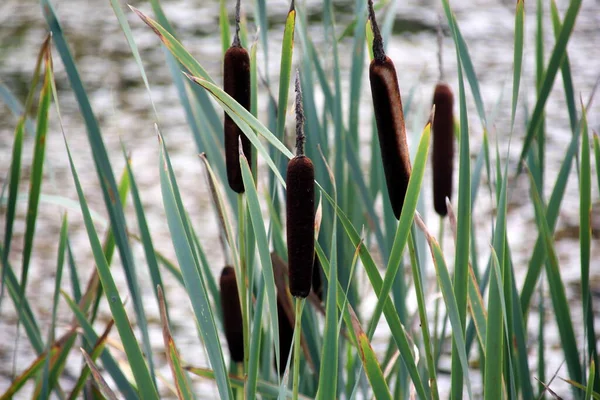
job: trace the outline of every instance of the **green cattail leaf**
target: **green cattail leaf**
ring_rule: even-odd
[[[52,64],[50,49],[47,47],[44,57],[44,64],[45,70],[44,75],[43,86],[40,95],[36,123],[37,121],[34,150],[29,188],[29,193],[23,249],[22,256],[21,281],[21,299],[25,297],[29,266],[33,247],[34,235],[43,178],[43,168],[45,156],[46,142],[46,138],[48,127],[48,114],[52,96],[51,88]],[[20,313],[22,309],[18,308]]]
[[[254,310],[253,320],[251,325],[250,352],[248,364],[248,377],[246,389],[246,398],[251,399],[255,399],[258,385],[258,374],[260,370],[260,358],[262,326],[261,325],[262,317],[264,309],[265,287],[266,287],[264,278],[259,281]],[[274,347],[279,350],[279,344],[275,342]],[[276,338],[277,342],[279,338],[277,334]]]
[[[582,0],[571,0],[561,29],[546,69],[535,106],[528,124],[525,138],[519,160],[524,160],[527,155],[530,146],[542,120],[544,109],[553,85],[554,81],[562,60],[566,52],[568,42],[574,27],[575,22],[581,6]],[[519,163],[519,171],[520,171],[522,163]]]
[[[221,35],[221,40],[222,48],[223,56],[230,46],[231,40],[230,26],[227,8],[226,0],[219,0],[219,24]]]
[[[588,384],[586,390],[585,396],[584,400],[591,400],[593,393],[593,389],[595,381],[596,374],[595,369],[595,362],[591,361],[589,369]]]
[[[410,231],[410,227],[415,213],[429,149],[429,141],[431,130],[428,123],[422,133],[418,148],[413,165],[403,206],[390,255],[383,283],[382,290],[377,290],[378,301],[367,331],[368,337],[372,337],[376,326],[379,320],[384,306],[399,268],[404,248],[407,242]]]
[[[116,384],[122,395],[126,398],[138,399],[139,395],[138,391],[132,385],[128,380],[111,354],[105,347],[105,343],[109,332],[112,327],[112,321],[108,326],[102,336],[98,336],[82,311],[63,290],[62,295],[83,331],[83,336],[88,343],[95,343],[95,347],[102,346],[98,350],[103,366]],[[78,398],[74,388],[71,396],[71,400]],[[84,385],[87,378],[80,384]],[[92,351],[92,356],[97,352]],[[89,376],[89,369],[87,373]]]
[[[276,398],[280,395],[280,390],[279,386],[266,381],[258,380],[257,385],[257,393],[268,398]],[[187,367],[186,369],[191,373],[200,377],[214,380],[215,376],[214,371],[205,368]],[[237,388],[244,388],[245,383],[245,379],[242,377],[234,375],[230,375],[229,378],[232,385]],[[293,393],[289,390],[284,391],[285,398],[291,398]],[[299,400],[311,400],[308,396],[299,395]]]
[[[262,268],[268,307],[270,314],[271,329],[273,334],[275,353],[276,365],[279,365],[280,354],[279,353],[279,327],[277,309],[277,295],[274,276],[273,267],[269,250],[269,240],[265,229],[257,192],[247,160],[242,154],[239,155],[242,172],[242,176],[246,193],[246,199],[257,243],[257,247]]]
[[[215,372],[219,394],[222,399],[229,399],[233,398],[217,330],[215,325],[212,307],[208,299],[204,278],[199,273],[199,267],[192,249],[193,245],[190,240],[186,227],[186,213],[177,197],[178,193],[175,179],[172,171],[168,154],[163,140],[159,133],[160,145],[160,156],[159,165],[162,195],[171,236],[184,281],[207,352],[208,358]]]
[[[516,5],[515,22],[515,31],[513,65],[513,86],[511,120],[511,133],[514,126],[514,123],[518,100],[522,68],[524,40],[524,20],[525,16],[524,5],[524,0],[518,0]]]
[[[117,396],[110,388],[107,383],[102,376],[100,372],[94,362],[88,354],[83,348],[80,348],[82,354],[87,365],[91,372],[93,378],[101,394],[108,400],[117,400]]]
[[[452,328],[454,345],[457,349],[458,358],[464,374],[464,378],[468,391],[471,398],[471,381],[469,375],[468,362],[466,354],[466,349],[464,335],[460,320],[458,306],[451,279],[443,253],[439,245],[433,236],[428,231],[422,219],[418,216],[415,220],[419,228],[424,232],[429,245],[436,273],[438,284],[441,290],[448,313]]]
[[[126,161],[126,168],[129,184],[130,182],[131,193],[133,204],[136,214],[140,236],[140,241],[143,246],[147,265],[149,270],[155,296],[158,300],[157,286],[162,286],[162,280],[154,247],[140,195],[132,168],[126,153],[124,146],[123,147],[123,155]]]
[[[288,158],[294,157],[288,148],[278,139],[257,119],[248,111],[237,103],[234,99],[217,86],[206,80],[191,76],[187,77],[209,91],[248,138],[276,175],[279,181],[285,186],[285,182],[268,153],[258,138],[257,133],[263,137]]]
[[[579,235],[581,266],[581,282],[583,313],[585,321],[584,335],[587,340],[587,359],[596,363],[600,362],[598,356],[596,334],[594,323],[594,314],[592,297],[590,291],[591,239],[592,235],[591,218],[592,214],[591,191],[592,180],[591,177],[590,149],[591,145],[589,139],[587,117],[587,112],[582,103],[582,134],[580,180],[579,191],[580,189],[580,231]],[[596,381],[594,388],[600,387],[600,382]],[[600,376],[597,374],[594,379],[600,380]],[[597,164],[597,169],[600,169]]]
[[[403,360],[413,381],[418,395],[422,398],[427,398],[421,377],[417,368],[412,350],[412,345],[409,343],[407,333],[401,323],[397,312],[391,300],[387,298],[384,305],[383,312],[385,316],[393,338],[401,354]],[[366,246],[360,246],[359,254],[369,280],[376,294],[380,293],[383,283],[377,267],[373,259]],[[359,246],[361,240],[357,231],[347,216],[324,190],[317,182],[317,184],[323,195],[328,201],[334,209],[349,239],[355,247]],[[325,271],[326,268],[326,261],[325,257],[320,255],[319,258]],[[316,250],[319,252],[319,245]]]
[[[455,16],[451,10],[450,5],[448,0],[442,0],[443,6],[456,47],[457,52],[463,69],[470,86],[475,102],[476,107],[482,125],[486,130],[487,124],[487,119],[479,85],[479,81],[475,72],[474,68],[467,45],[458,26]],[[463,74],[461,70],[459,74]]]
[[[554,310],[556,318],[561,341],[565,356],[570,378],[578,382],[583,378],[580,364],[579,363],[579,353],[570,312],[570,308],[566,297],[565,288],[561,278],[558,257],[554,245],[549,225],[544,215],[544,208],[534,183],[533,177],[529,172],[529,176],[531,183],[531,189],[538,228],[543,239],[543,243],[548,259],[546,266],[546,273],[549,285]]]
[[[580,132],[578,128],[572,137],[557,177],[555,184],[549,200],[545,215],[546,220],[549,228],[554,232],[561,204],[564,197],[573,159],[577,156]],[[537,285],[538,279],[547,256],[545,251],[543,235],[540,233],[536,241],[532,255],[527,268],[527,272],[521,293],[521,308],[523,315],[527,315],[532,297]]]
[[[160,313],[160,317],[163,329],[163,338],[166,350],[165,352],[175,383],[178,399],[183,400],[189,400],[193,399],[191,388],[189,386],[188,381],[182,366],[179,353],[176,347],[169,327],[169,323],[166,311],[166,307],[162,290],[159,286],[157,289],[159,302]]]
[[[111,312],[115,320],[116,325],[135,378],[141,396],[145,399],[158,399],[158,394],[138,343],[134,335],[119,293],[116,286],[103,253],[102,248],[92,221],[88,206],[81,187],[77,171],[73,162],[68,144],[65,137],[65,143],[72,173],[77,191],[86,228],[92,249],[96,266],[102,285],[104,293],[108,301]]]
[[[57,260],[57,266],[55,280],[55,289],[53,299],[51,326],[50,326],[46,348],[49,351],[54,341],[55,333],[57,309],[62,278],[67,238],[68,222],[66,213],[63,217],[61,226]],[[49,383],[50,375],[50,357],[47,356],[42,377],[42,382],[41,393],[38,394],[42,399],[46,399],[49,397],[50,389],[54,386]]]
[[[94,361],[102,354],[105,348],[108,335],[111,331],[114,324],[114,320],[110,320],[102,336],[98,340],[95,344],[90,354],[90,358]],[[84,365],[74,387],[73,388],[70,395],[69,394],[68,400],[74,400],[78,398],[86,383],[88,381],[89,375],[91,372],[87,366],[88,365]]]
[[[560,67],[562,76],[563,84],[569,117],[571,129],[574,135],[577,126],[577,114],[574,89],[573,86],[569,57],[567,49],[565,53]],[[559,12],[555,1],[553,0],[550,3],[551,18],[555,40],[558,41],[562,30],[562,24],[560,20]],[[539,85],[541,89],[541,81]]]
[[[599,137],[597,133],[594,133],[593,138],[593,142],[595,158],[596,171],[597,173],[598,187],[600,190],[600,141]]]
[[[295,24],[296,11],[293,7],[294,1],[292,1],[292,7],[289,11],[286,19],[283,38],[279,73],[280,73],[278,102],[277,123],[276,137],[280,140],[283,140],[283,136],[285,125],[285,121],[287,113],[287,104],[289,96],[289,89],[291,77]]]
[[[25,329],[28,338],[32,346],[35,350],[37,354],[41,354],[44,350],[44,346],[39,327],[36,319],[32,311],[31,307],[27,298],[21,298],[21,288],[19,284],[18,279],[9,261],[6,261],[3,268],[5,272],[5,283],[14,305],[15,309],[22,308],[21,314],[19,318]],[[4,257],[5,251],[4,249],[0,248],[0,256]]]
[[[392,399],[388,386],[376,356],[366,335],[362,329],[360,322],[353,311],[352,313],[352,327],[357,338],[358,339],[359,353],[365,371],[376,399]]]
[[[63,63],[71,87],[74,93],[87,129],[87,135],[90,145],[96,170],[102,191],[104,202],[109,215],[116,242],[134,307],[136,315],[136,322],[141,331],[144,350],[149,362],[152,384],[147,390],[155,387],[152,353],[145,312],[136,272],[133,255],[128,241],[127,232],[128,231],[122,204],[117,195],[118,191],[117,185],[103,140],[98,122],[94,114],[90,103],[61,27],[50,0],[40,0],[44,16],[52,34],[52,38]]]
[[[43,352],[19,375],[15,377],[11,384],[4,393],[0,396],[0,400],[8,400],[13,398],[25,385],[29,380],[33,378],[43,369],[47,358],[55,359],[61,347],[55,345],[51,347],[49,352]]]

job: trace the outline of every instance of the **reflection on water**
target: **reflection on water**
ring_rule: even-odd
[[[102,130],[114,170],[119,173],[124,167],[120,141],[127,145],[157,250],[174,259],[162,205],[158,176],[158,150],[152,108],[137,67],[108,1],[58,1],[53,1]],[[157,38],[132,12],[126,13],[148,75],[161,129],[166,139],[187,210],[195,226],[200,228],[202,241],[215,272],[223,266],[223,256],[200,162]],[[497,116],[491,130],[491,143],[499,142],[501,155],[507,153],[513,53],[513,2],[454,0],[452,4],[475,65],[488,114]],[[386,46],[398,69],[400,87],[404,94],[416,86],[415,100],[407,119],[409,131],[418,132],[426,117],[437,75],[435,25],[442,6],[437,2],[408,0],[398,5],[393,37]],[[0,5],[0,79],[23,101],[27,91],[39,46],[47,29],[36,1],[4,0]],[[163,7],[185,45],[217,81],[221,80],[217,1],[164,1]],[[41,202],[28,291],[36,315],[48,324],[53,281],[60,217],[66,208],[55,203]],[[64,128],[90,207],[101,215],[105,214],[83,122],[60,61],[55,52],[55,70]],[[585,0],[568,49],[576,95],[587,99],[597,78],[600,55],[600,3]],[[573,171],[560,214],[556,246],[569,298],[575,302],[571,311],[576,326],[581,326],[581,312],[578,300],[579,255],[577,242],[578,208],[577,176]],[[528,205],[528,183],[524,177],[515,184],[510,200],[509,237],[520,288],[535,236],[533,209]],[[571,135],[560,75],[547,107],[547,172],[545,193],[548,197]],[[47,175],[53,179],[44,181],[43,193],[76,200],[57,117],[53,108],[47,146]],[[525,109],[531,110],[535,101],[534,65],[535,2],[526,2],[526,44],[521,96],[510,158],[515,161],[524,131]],[[186,305],[172,308],[170,313],[175,340],[188,361],[196,365],[206,364],[186,302],[178,296],[177,283],[164,272],[167,299]],[[268,74],[276,82],[283,23],[289,4],[279,1],[269,1],[269,65],[259,64],[260,74]],[[78,208],[69,206],[70,235],[81,280],[86,280],[94,265]],[[488,253],[491,201],[485,189],[481,191],[474,214],[482,264]],[[3,183],[9,167],[15,118],[3,104],[0,108],[0,170]],[[330,69],[329,50],[322,40],[320,0],[301,1],[310,22],[310,33]],[[159,323],[141,246],[134,246],[140,279],[152,324]],[[0,341],[0,393],[9,385],[15,340]],[[18,267],[23,244],[25,202],[19,203],[11,260]],[[15,338],[16,315],[11,303],[4,301],[0,323],[0,337]],[[445,75],[457,93],[455,53],[450,37],[444,40]],[[367,91],[361,96],[362,141],[368,145],[372,110]],[[468,99],[473,155],[480,147],[482,132],[470,95]],[[341,90],[349,94],[347,82],[352,40],[346,37],[339,44],[344,80]],[[339,33],[351,20],[352,1],[335,1]],[[26,193],[33,143],[25,142],[21,190]],[[34,358],[22,337],[17,354],[19,372]],[[76,356],[68,363],[64,386],[70,387],[69,377],[78,376],[82,361]],[[554,42],[550,28],[548,10],[544,10],[546,61]],[[600,107],[595,103],[587,113],[591,129],[600,130]],[[559,340],[557,329],[546,329],[550,351],[556,351]],[[59,333],[66,329],[71,314],[60,305]],[[560,352],[548,359],[547,373],[553,373],[563,359]],[[112,270],[123,294],[128,293],[121,269],[117,265]],[[158,353],[163,346],[158,324],[150,337]],[[591,280],[596,297],[600,291],[600,274],[593,268]],[[214,387],[206,382],[201,385],[208,398],[217,396]],[[528,327],[533,338],[535,334],[538,318],[533,312]],[[556,382],[554,389],[564,396],[571,395],[564,383]],[[136,232],[137,222],[129,205],[129,228]],[[592,262],[600,260],[600,245],[592,246]],[[161,374],[170,376],[164,359],[158,358]],[[597,187],[592,188],[595,209],[600,207]],[[110,311],[103,303],[101,322],[106,323]],[[383,351],[383,336],[374,340],[374,348]],[[247,4],[250,32],[253,36],[252,9]],[[431,210],[429,187],[425,186],[427,210]],[[301,59],[301,46],[295,46],[295,62]],[[69,291],[69,276],[66,270],[62,285]],[[107,230],[104,221],[97,220],[99,233]],[[133,4],[150,14],[148,3]],[[440,385],[444,390],[450,385],[442,374]],[[560,0],[559,8],[563,14],[567,3]],[[595,234],[599,231],[600,219],[595,218]],[[261,96],[259,109],[264,110],[266,102]],[[0,226],[4,225],[4,213],[0,215]],[[453,250],[446,245],[449,258]],[[365,162],[371,152],[365,150]]]

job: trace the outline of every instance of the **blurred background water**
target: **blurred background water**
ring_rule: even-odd
[[[122,141],[131,152],[131,160],[157,250],[175,260],[162,203],[158,175],[158,149],[151,104],[136,64],[108,1],[94,0],[78,1],[54,0],[55,7],[97,117],[115,174],[123,170]],[[168,146],[185,205],[200,236],[215,274],[223,267],[224,257],[203,171],[158,39],[132,12],[126,12],[148,76],[161,127]],[[86,281],[94,266],[88,239],[83,224],[55,108],[51,109],[47,146],[45,178],[42,190],[46,197],[41,201],[27,292],[35,314],[47,325],[50,319],[58,237],[61,215],[68,210],[69,232],[81,279]],[[492,145],[497,142],[504,157],[508,148],[513,54],[514,2],[495,0],[455,0],[451,3],[471,54],[488,114],[497,116],[490,135]],[[427,115],[438,74],[436,31],[441,2],[430,0],[406,0],[397,7],[392,37],[386,47],[397,68],[400,88],[404,95],[414,89],[414,100],[406,122],[411,135],[419,134]],[[38,2],[28,0],[3,0],[0,4],[0,79],[21,101],[25,99],[39,47],[48,31]],[[217,0],[162,0],[163,8],[185,46],[219,83],[222,77]],[[54,67],[64,129],[91,209],[98,213],[97,228],[102,235],[106,230],[106,215],[82,119],[58,55],[54,52]],[[568,49],[576,96],[588,100],[600,72],[600,1],[584,0]],[[578,231],[579,205],[576,173],[573,168],[556,229],[556,246],[576,328],[581,326]],[[508,227],[519,289],[537,234],[525,176],[516,181],[509,205]],[[546,108],[547,168],[545,195],[549,195],[571,135],[560,73]],[[16,343],[16,313],[11,301],[4,299],[0,313],[0,394],[9,386],[14,373],[20,373],[35,358],[22,331]],[[172,306],[170,315],[176,342],[189,364],[207,365],[195,328],[188,302],[168,272],[163,274],[166,296]],[[535,102],[535,3],[526,1],[526,35],[520,108],[517,112],[510,162],[516,162],[525,130],[525,109],[531,110]],[[284,0],[268,0],[270,65],[265,66],[259,54],[259,74],[270,76],[276,94],[283,23],[290,4]],[[140,281],[151,326],[150,333],[160,373],[171,379],[162,351],[163,345],[156,306],[140,245],[134,247]],[[481,260],[489,256],[490,219],[494,212],[489,193],[482,188],[474,212]],[[4,185],[9,170],[13,133],[18,119],[0,102],[0,182]],[[600,198],[593,178],[593,231],[591,280],[593,300],[600,299],[600,213]],[[328,70],[332,64],[330,49],[322,37],[320,0],[297,1],[307,14],[310,34]],[[368,161],[372,110],[366,72],[361,97],[361,137],[365,167]],[[549,356],[547,376],[553,374],[563,360],[558,333],[553,318],[547,314]],[[10,260],[18,271],[23,242],[26,201],[19,202]],[[457,94],[456,55],[452,41],[448,36],[443,41],[445,76]],[[468,100],[472,157],[476,156],[483,134],[469,91]],[[351,22],[354,2],[350,0],[334,1],[338,34]],[[349,93],[348,82],[352,38],[339,41],[344,93]],[[21,193],[27,193],[33,146],[31,134],[24,142]],[[81,367],[80,357],[71,357],[64,379],[65,388],[71,386]],[[549,16],[549,4],[544,4],[546,62],[554,43]],[[428,170],[423,191],[430,227],[438,226],[433,214]],[[590,130],[600,131],[600,104],[596,100],[588,111]],[[123,296],[128,293],[117,253],[112,270]],[[249,20],[249,38],[255,37],[252,2],[241,2]],[[70,312],[61,304],[58,325],[59,333],[68,327]],[[197,385],[208,398],[217,398],[215,386],[205,381]],[[571,394],[565,383],[556,381],[552,388],[567,399]],[[530,338],[535,338],[539,318],[534,312],[529,319]],[[373,344],[376,350],[384,351],[385,333],[380,331]],[[148,2],[132,1],[133,5],[152,16]],[[103,302],[100,322],[105,324],[111,314]],[[266,102],[263,89],[258,110],[264,118]],[[300,45],[295,47],[295,64],[302,58]],[[138,227],[135,220],[129,217],[128,226],[134,233]],[[441,374],[440,385],[443,392],[450,381]],[[0,227],[5,224],[5,207],[0,208]],[[447,237],[445,251],[450,260],[453,253]],[[568,2],[561,0],[557,3],[562,16]],[[62,286],[68,289],[68,273],[65,269]],[[545,295],[546,309],[552,310],[549,297]],[[449,370],[449,349],[443,357]],[[115,351],[117,358],[126,362],[124,355]],[[162,394],[166,396],[165,386],[159,382]],[[566,366],[558,374],[566,377]],[[365,307],[375,298],[371,293]],[[596,327],[600,324],[597,305]],[[126,216],[135,216],[130,207]]]

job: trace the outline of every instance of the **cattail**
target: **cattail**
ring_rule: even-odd
[[[287,215],[287,233],[290,291],[293,296],[305,298],[309,294],[311,287],[314,252],[315,216],[314,193],[314,169],[312,161],[304,153],[304,116],[302,106],[302,98],[299,76],[297,72],[296,79],[296,156],[289,161],[286,175],[287,191],[286,207]]]
[[[240,23],[240,0],[238,0],[236,6],[236,31],[232,45],[226,52],[224,58],[224,91],[234,98],[239,104],[250,111],[251,96],[250,93],[250,61],[248,53],[241,45],[239,37]],[[252,165],[252,149],[250,141],[230,117],[225,112],[224,123],[224,142],[227,174],[228,182],[232,190],[238,193],[244,193],[244,188],[239,160],[239,142],[241,137],[243,152],[250,165]]]
[[[432,125],[433,129],[433,148],[432,153],[433,175],[433,195],[435,211],[442,217],[447,215],[447,210],[445,198],[451,199],[453,182],[454,130],[453,103],[454,103],[452,90],[446,83],[438,83],[436,86],[433,99],[433,104],[435,107],[435,112]]]
[[[312,287],[313,293],[317,296],[319,300],[323,301],[323,290],[321,272],[321,265],[319,259],[315,253],[313,266]]]
[[[221,305],[222,307],[224,329],[232,360],[235,362],[243,362],[244,354],[242,317],[241,309],[236,280],[235,271],[231,266],[226,266],[221,273],[220,282]]]
[[[409,151],[406,138],[406,132],[401,99],[395,67],[391,59],[386,56],[383,47],[383,41],[375,17],[372,0],[369,0],[369,16],[374,36],[372,48],[373,47],[374,58],[370,65],[369,72],[374,109],[380,145],[382,159],[390,201],[395,217],[399,219],[409,181],[411,170]]]

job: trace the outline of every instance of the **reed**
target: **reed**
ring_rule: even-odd
[[[242,323],[242,315],[234,267],[229,266],[225,266],[222,271],[219,282],[220,286],[220,291],[221,305],[223,317],[223,326],[232,361],[238,363],[243,362],[244,358],[244,345]]]
[[[240,26],[240,0],[238,0],[236,6],[236,31],[231,47],[225,52],[224,59],[224,91],[228,94],[247,110],[251,110],[251,92],[250,59],[247,50],[242,47],[239,36]],[[252,164],[252,146],[249,140],[227,113],[224,113],[224,136],[225,158],[228,182],[231,189],[238,193],[244,193],[244,188],[239,161],[239,143],[241,139],[243,153],[251,166]]]
[[[406,136],[406,131],[401,98],[395,66],[391,59],[385,54],[382,37],[376,21],[372,0],[368,0],[369,16],[374,36],[372,45],[374,57],[369,68],[369,73],[373,103],[383,165],[389,197],[395,217],[399,219],[407,189],[411,171],[410,156]]]
[[[310,292],[312,281],[312,271],[314,259],[315,234],[314,171],[313,163],[304,153],[304,114],[302,106],[302,96],[299,78],[297,74],[296,81],[296,154],[288,163],[286,179],[287,189],[286,209],[287,215],[287,236],[290,292],[295,297],[306,298]]]

